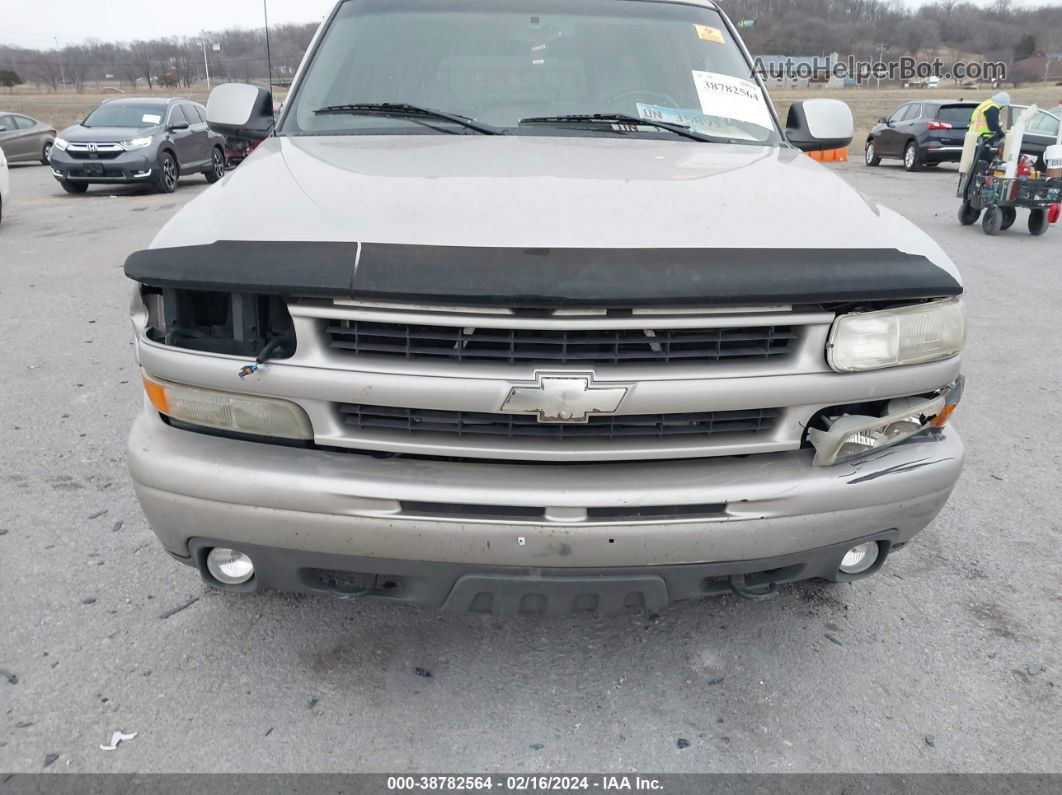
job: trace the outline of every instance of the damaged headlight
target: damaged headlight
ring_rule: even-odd
[[[954,356],[961,351],[965,340],[965,311],[963,303],[956,298],[890,309],[841,315],[834,322],[827,345],[827,360],[834,370],[845,372],[860,371],[929,362]]]
[[[889,401],[882,417],[849,414],[823,418],[829,427],[825,430],[813,428],[808,431],[808,438],[816,450],[813,465],[828,466],[891,446],[930,428],[943,427],[955,409],[961,396],[963,382],[962,378],[932,398],[907,397]]]
[[[167,382],[143,376],[144,387],[151,404],[162,414],[179,422],[244,434],[295,439],[313,439],[311,423],[302,408],[287,400],[227,392]]]

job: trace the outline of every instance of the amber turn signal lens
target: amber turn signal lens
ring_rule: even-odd
[[[152,405],[162,414],[169,414],[169,408],[165,388],[159,384],[149,380],[145,377],[143,380],[145,391]]]
[[[943,427],[948,421],[950,417],[959,404],[953,403],[945,406],[930,422],[931,425],[938,428]]]

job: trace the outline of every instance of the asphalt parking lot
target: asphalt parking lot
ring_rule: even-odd
[[[243,598],[205,591],[197,574],[166,557],[137,508],[124,466],[124,438],[141,398],[126,312],[131,286],[121,271],[127,253],[147,245],[166,220],[208,186],[201,176],[186,178],[173,196],[95,186],[84,196],[65,195],[44,167],[11,167],[13,195],[0,229],[0,450],[0,771],[99,772],[122,771],[847,771],[1058,771],[1062,765],[1059,691],[1062,687],[1062,408],[1062,363],[1056,341],[1062,283],[1062,227],[1034,239],[1026,233],[1024,210],[1013,230],[993,238],[955,222],[954,167],[918,174],[852,163],[834,165],[857,189],[901,212],[933,235],[964,272],[971,321],[965,398],[955,420],[968,445],[966,472],[940,518],[874,577],[851,585],[804,584],[767,603],[721,598],[680,604],[653,616],[639,612],[562,618],[451,616],[386,605],[272,594]],[[115,730],[138,734],[114,751],[99,750]]]

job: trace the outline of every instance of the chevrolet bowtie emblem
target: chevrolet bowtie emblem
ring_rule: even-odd
[[[629,385],[594,386],[592,373],[559,375],[538,374],[536,381],[525,385],[513,385],[500,409],[505,413],[536,414],[539,422],[562,423],[586,423],[591,414],[607,414],[615,412],[629,391]]]

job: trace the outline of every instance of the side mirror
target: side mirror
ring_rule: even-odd
[[[789,109],[786,126],[786,136],[790,143],[804,151],[818,151],[846,147],[851,143],[854,133],[854,122],[851,110],[846,103],[836,99],[817,98],[793,103]]]
[[[176,122],[168,126],[169,131],[177,131],[189,129],[190,125],[185,120],[180,122]]]
[[[264,89],[248,84],[233,84],[222,84],[211,91],[207,104],[207,121],[210,128],[219,133],[257,140],[263,139],[269,135],[273,126],[273,101],[270,93]]]

